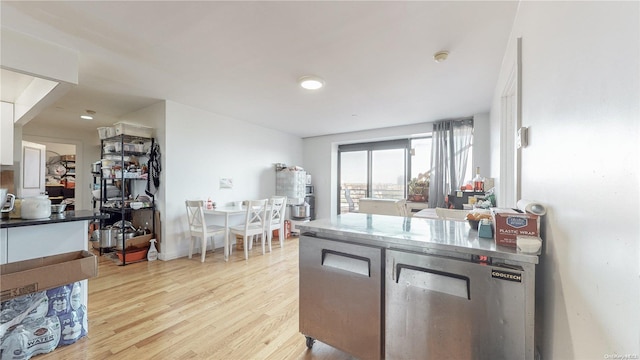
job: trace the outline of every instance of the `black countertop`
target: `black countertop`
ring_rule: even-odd
[[[77,211],[68,211],[58,214],[52,214],[49,218],[33,220],[19,219],[0,220],[0,228],[9,228],[57,223],[78,221],[100,219],[106,219],[110,217],[108,214],[95,213],[90,210],[81,210]]]

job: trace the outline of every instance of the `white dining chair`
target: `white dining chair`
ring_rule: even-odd
[[[225,234],[225,227],[216,225],[207,225],[204,216],[204,201],[200,200],[186,200],[185,203],[187,211],[187,215],[189,226],[190,236],[189,251],[188,256],[191,260],[194,246],[195,238],[201,238],[201,262],[205,262],[205,256],[207,244],[207,239],[212,238],[211,242],[212,252],[214,249],[214,242],[213,237],[218,234]],[[225,240],[225,254],[226,252],[226,242]]]
[[[269,203],[271,215],[270,217],[271,221],[267,225],[267,240],[270,253],[272,249],[271,244],[273,230],[277,229],[279,238],[280,246],[282,248],[284,244],[285,228],[285,215],[287,196],[274,196],[270,198],[270,203]]]
[[[253,243],[253,238],[257,235],[261,235],[262,249],[262,253],[265,254],[265,236],[264,236],[270,214],[268,210],[268,199],[257,200],[247,201],[246,215],[244,224],[233,226],[229,228],[229,237],[226,242],[230,244],[232,238],[236,235],[243,235],[243,246],[245,255],[245,259],[248,259],[248,254],[249,246]],[[230,255],[233,247],[229,246],[229,253]],[[251,242],[249,242],[249,238],[251,238]]]

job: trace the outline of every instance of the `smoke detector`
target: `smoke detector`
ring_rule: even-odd
[[[449,54],[449,52],[447,51],[437,51],[433,56],[434,61],[438,63],[442,62],[446,60]]]

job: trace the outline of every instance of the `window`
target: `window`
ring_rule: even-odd
[[[421,138],[403,139],[387,141],[343,145],[339,146],[339,171],[338,176],[339,192],[339,206],[338,213],[357,212],[360,198],[375,198],[404,199],[409,197],[409,191],[415,188],[411,184],[411,179],[418,178],[427,179],[430,171],[431,153],[431,138],[426,136]],[[422,192],[426,195],[426,188]]]

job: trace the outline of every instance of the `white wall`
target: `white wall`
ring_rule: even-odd
[[[298,137],[173,102],[166,101],[166,114],[165,143],[162,147],[164,200],[163,209],[163,239],[162,254],[165,260],[187,255],[188,249],[188,237],[184,200],[189,199],[201,199],[205,200],[209,197],[219,205],[234,201],[269,197],[275,194],[275,163],[298,164],[302,163],[302,140]],[[233,189],[219,189],[219,178],[233,178]],[[216,248],[223,246],[223,239],[216,237]],[[221,224],[222,219],[214,219]]]
[[[530,130],[530,145],[523,150],[522,197],[544,202],[550,208],[543,221],[544,252],[538,266],[536,319],[538,326],[536,338],[544,359],[602,359],[613,354],[640,354],[639,261],[639,174],[640,64],[639,2],[521,2],[494,99],[491,115],[492,142],[491,148],[494,176],[499,168],[499,100],[515,49],[515,38],[522,36],[523,51],[522,62],[522,121]]]
[[[303,166],[305,170],[312,174],[313,183],[315,187],[317,218],[324,218],[336,214],[338,209],[337,156],[338,145],[351,143],[386,140],[428,134],[432,132],[432,121],[413,125],[393,127],[307,138],[303,139],[304,149],[304,157]],[[489,131],[489,114],[474,115],[474,149],[477,145],[478,151],[474,150],[473,162],[474,166],[489,169],[489,141],[488,137]]]

